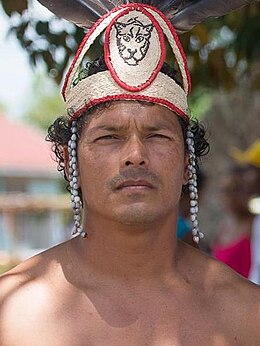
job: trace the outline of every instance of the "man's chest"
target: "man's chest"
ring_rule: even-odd
[[[109,346],[115,346],[119,345],[128,346],[141,346],[145,345],[154,346],[205,346],[215,345],[217,346],[244,345],[233,337],[229,327],[216,322],[218,319],[211,314],[207,314],[201,309],[200,313],[195,309],[191,307],[176,308],[163,306],[159,307],[155,301],[156,308],[153,307],[140,309],[128,309],[126,303],[125,306],[113,306],[110,310],[92,305],[83,306],[79,309],[68,311],[64,310],[64,312],[57,320],[51,320],[49,326],[39,326],[38,333],[39,338],[36,343],[40,346],[42,345],[61,346],[67,345],[74,346],[79,346],[83,345],[94,346],[104,345]]]

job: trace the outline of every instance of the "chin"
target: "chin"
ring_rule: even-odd
[[[150,224],[156,221],[164,216],[164,214],[161,210],[161,214],[158,209],[144,207],[138,204],[136,205],[128,206],[124,209],[118,209],[114,216],[117,221],[123,224],[128,225],[139,225]]]

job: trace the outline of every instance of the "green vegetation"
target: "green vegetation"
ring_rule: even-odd
[[[250,69],[252,65],[260,57],[260,2],[254,2],[248,6],[219,19],[212,19],[195,27],[191,32],[181,35],[181,40],[187,55],[192,74],[193,87],[222,88],[230,90],[236,87],[244,76]],[[70,60],[74,54],[84,34],[83,30],[69,23],[65,25],[58,18],[53,16],[49,21],[42,21],[30,17],[27,0],[12,1],[6,0],[0,0],[4,11],[10,18],[10,33],[15,35],[23,48],[27,51],[31,62],[34,66],[39,62],[43,62],[48,72],[59,85]],[[97,42],[94,50],[100,49]]]
[[[65,105],[62,99],[59,88],[51,79],[42,74],[35,75],[33,86],[32,95],[32,100],[29,108],[24,116],[24,120],[30,124],[34,124],[42,129],[46,131],[49,126],[54,120],[58,116],[65,114]]]
[[[0,264],[0,275],[10,270],[18,264],[19,263],[14,262],[10,262],[5,264]]]

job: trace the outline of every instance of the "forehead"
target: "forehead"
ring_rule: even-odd
[[[116,101],[111,103],[110,107],[105,107],[102,109],[98,109],[93,112],[91,118],[86,127],[87,129],[91,129],[97,126],[104,125],[109,125],[114,126],[119,125],[123,126],[128,127],[132,124],[142,128],[151,127],[155,127],[167,129],[173,131],[181,131],[181,127],[177,115],[167,108],[159,105],[145,102],[131,101]]]

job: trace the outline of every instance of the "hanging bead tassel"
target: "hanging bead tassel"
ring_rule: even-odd
[[[192,226],[192,229],[193,241],[197,243],[204,237],[203,233],[199,231],[198,222],[198,218],[197,216],[199,207],[198,206],[198,196],[197,183],[196,164],[196,160],[194,142],[194,135],[190,127],[188,127],[187,132],[187,136],[186,141],[188,149],[189,157],[189,164],[188,168],[189,172],[189,184],[190,206],[190,218]]]
[[[68,142],[69,162],[69,178],[70,182],[71,200],[71,206],[73,211],[74,225],[72,231],[72,235],[79,234],[83,237],[87,237],[87,233],[83,229],[81,223],[81,216],[82,202],[79,193],[78,175],[79,175],[78,169],[77,156],[77,126],[76,121],[73,120],[71,130],[71,137]]]

